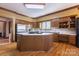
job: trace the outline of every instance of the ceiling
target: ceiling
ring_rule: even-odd
[[[0,3],[0,7],[2,7],[16,12],[30,17],[34,18],[44,15],[58,11],[64,9],[77,5],[79,5],[78,3],[46,3],[45,8],[43,9],[27,9],[24,5],[23,3]]]

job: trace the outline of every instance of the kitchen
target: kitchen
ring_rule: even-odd
[[[75,6],[64,8],[66,9],[62,9],[62,8],[61,6],[61,10],[59,10],[55,12],[55,11],[52,13],[46,14],[38,17],[32,18],[32,20],[30,16],[30,18],[26,17],[16,16],[14,14],[10,14],[9,12],[9,14],[13,16],[13,15],[16,17],[12,18],[13,20],[14,25],[13,26],[13,42],[12,40],[11,44],[15,44],[11,46],[13,47],[15,46],[15,49],[20,52],[16,53],[18,52],[15,52],[17,56],[18,55],[27,55],[29,55],[25,53],[29,52],[31,54],[32,52],[37,53],[37,51],[40,52],[38,51],[42,51],[46,54],[43,55],[51,55],[55,56],[54,55],[58,56],[61,55],[65,55],[65,53],[66,49],[70,49],[67,51],[70,51],[68,54],[67,52],[66,55],[70,55],[72,54],[69,54],[72,50],[73,51],[74,48],[76,50],[73,52],[77,52],[75,54],[73,53],[72,55],[78,55],[79,47],[78,49],[79,45],[79,41],[77,40],[79,40],[77,35],[79,34],[77,32],[78,28],[78,22],[79,12],[78,5],[72,4]],[[52,52],[50,51],[55,51],[57,50],[56,54],[57,53],[56,55],[55,52],[50,53]],[[2,6],[7,5],[8,7],[8,4],[2,4]],[[2,12],[1,16],[3,16],[3,13],[5,12]],[[34,15],[30,15],[32,16],[34,17]],[[22,4],[25,5],[25,4],[26,3]],[[25,54],[23,52],[24,50]],[[49,4],[50,5],[53,3]],[[60,5],[62,4],[57,4]],[[8,9],[10,8],[9,6]],[[6,13],[7,15],[7,10]],[[42,56],[41,52],[40,53]],[[44,3],[43,5],[45,5]],[[62,5],[64,5],[63,3]],[[2,11],[1,9],[0,11]],[[34,11],[33,9],[32,11]],[[36,10],[35,12],[37,12]],[[6,16],[5,14],[4,16]],[[39,55],[38,53],[37,55]],[[65,48],[62,48],[63,47]],[[71,48],[71,51],[70,50]],[[21,53],[22,51],[22,54]]]

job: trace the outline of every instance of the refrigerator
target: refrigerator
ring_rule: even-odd
[[[75,23],[76,27],[75,25],[76,29],[76,46],[79,47],[79,18],[77,18]]]

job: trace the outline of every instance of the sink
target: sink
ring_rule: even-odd
[[[42,32],[29,32],[29,34],[42,34]]]
[[[60,34],[60,32],[53,32],[53,34]]]

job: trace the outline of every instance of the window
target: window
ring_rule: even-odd
[[[28,31],[30,29],[31,29],[32,26],[30,24],[26,25],[22,24],[17,24],[17,32],[20,33],[24,33]]]
[[[52,22],[48,21],[46,23],[46,29],[51,29],[51,23]]]
[[[26,25],[18,24],[17,25],[17,32],[26,32]]]
[[[40,25],[40,29],[51,29],[51,21],[44,21],[46,22],[41,22]]]

